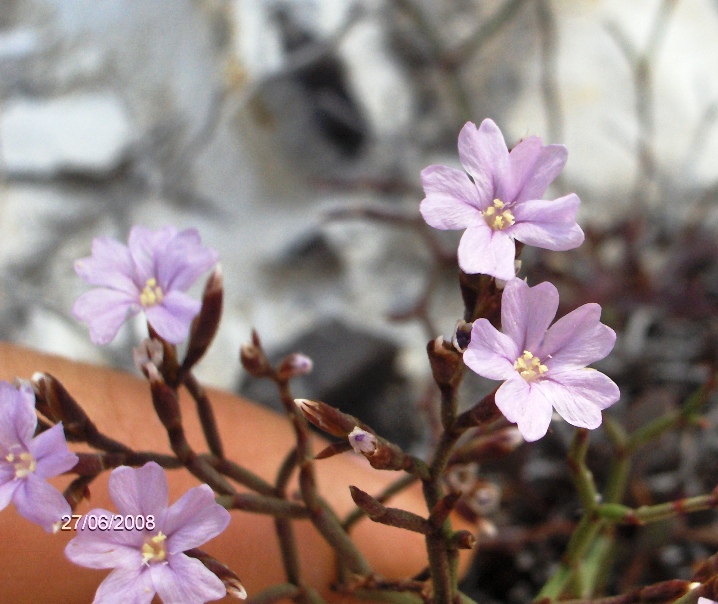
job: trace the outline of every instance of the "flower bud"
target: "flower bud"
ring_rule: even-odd
[[[240,361],[245,370],[252,376],[257,378],[264,377],[271,375],[272,371],[271,365],[263,349],[257,332],[252,330],[252,342],[241,346],[240,353]]]
[[[204,566],[218,577],[223,583],[227,591],[227,594],[238,599],[246,599],[247,593],[238,576],[227,566],[197,547],[184,552],[184,554],[200,561]]]
[[[192,368],[202,357],[213,340],[218,329],[223,307],[223,276],[221,267],[218,263],[206,282],[203,295],[201,308],[199,313],[192,322],[190,330],[190,336],[186,354],[182,364],[180,373],[184,373]]]
[[[309,374],[313,368],[313,362],[309,357],[300,353],[294,353],[287,356],[282,360],[277,369],[277,377],[281,380],[288,380],[297,377]]]
[[[132,349],[134,365],[148,377],[148,365],[154,366],[155,370],[162,366],[164,358],[164,347],[161,341],[154,339],[145,338],[138,346]]]
[[[458,352],[463,353],[467,348],[471,338],[471,332],[473,324],[462,320],[458,320],[455,326],[454,333],[452,339],[452,343],[454,347]]]
[[[452,344],[444,341],[443,337],[440,336],[428,343],[427,350],[434,380],[439,387],[455,386],[460,379],[464,369],[462,358]]]
[[[313,401],[305,399],[295,399],[295,403],[308,421],[320,429],[334,436],[346,438],[353,429],[358,425],[362,427],[367,428],[364,424],[352,416],[348,415],[329,405],[320,401]]]
[[[371,456],[375,454],[378,448],[378,444],[377,437],[369,432],[356,427],[349,433],[348,438],[349,442],[356,453],[367,456]]]

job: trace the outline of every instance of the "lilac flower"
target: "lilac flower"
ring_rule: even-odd
[[[561,171],[567,161],[567,151],[564,145],[543,145],[541,139],[535,136],[524,139],[509,153],[500,130],[492,120],[486,118],[478,129],[470,121],[461,130],[458,143],[460,161],[468,175],[460,170],[441,165],[432,165],[422,171],[421,176],[426,197],[421,204],[421,214],[430,226],[440,229],[466,229],[457,248],[460,268],[467,273],[482,273],[504,280],[514,277],[515,239],[530,245],[556,251],[562,251],[578,247],[584,241],[584,234],[574,220],[580,200],[574,193],[552,201],[540,200],[546,189]]]
[[[71,508],[61,493],[45,480],[70,470],[77,464],[78,456],[68,450],[61,423],[56,425],[33,438],[37,424],[37,417],[35,413],[35,397],[31,387],[25,383],[18,389],[6,381],[0,381],[0,510],[5,508],[11,500],[22,516],[40,525],[48,532],[54,530],[63,515],[71,514]]]
[[[73,307],[73,312],[76,317],[89,325],[91,340],[96,344],[104,345],[112,341],[125,320],[143,310],[149,323],[159,335],[170,343],[177,344],[187,337],[192,319],[198,314],[201,304],[184,293],[200,276],[218,262],[218,253],[211,249],[203,247],[198,233],[194,228],[178,232],[174,227],[166,226],[157,232],[136,225],[130,232],[128,246],[105,237],[93,239],[91,256],[75,262],[75,272],[87,282],[100,287],[80,296]]]
[[[229,524],[230,514],[216,502],[212,491],[208,485],[195,486],[168,509],[168,485],[164,470],[156,463],[150,462],[138,469],[122,466],[112,471],[109,481],[109,492],[121,516],[143,520],[144,530],[89,530],[90,518],[101,527],[112,521],[113,513],[103,509],[94,509],[85,516],[87,523],[77,522],[77,536],[68,543],[65,552],[70,560],[81,566],[100,569],[114,568],[97,590],[93,604],[112,604],[128,602],[135,604],[149,604],[156,592],[168,604],[193,604],[221,599],[227,592],[221,580],[198,560],[185,555],[184,551],[197,547],[222,532]]]
[[[463,358],[467,366],[483,377],[504,381],[496,393],[495,403],[508,420],[515,423],[526,441],[535,441],[546,434],[552,415],[552,406],[571,425],[592,429],[598,427],[602,420],[601,411],[616,402],[620,395],[618,388],[606,375],[585,366],[607,356],[615,344],[615,331],[600,323],[601,307],[596,304],[586,304],[566,315],[549,328],[558,308],[558,291],[547,281],[531,288],[522,280],[515,278],[507,283],[502,298],[501,316],[503,333],[498,331],[485,318],[474,321],[471,339]]]

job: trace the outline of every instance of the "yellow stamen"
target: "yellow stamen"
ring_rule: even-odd
[[[14,453],[10,452],[5,457],[6,460],[14,465],[15,473],[15,478],[23,478],[36,470],[37,463],[31,453],[27,452]]]
[[[151,562],[161,562],[165,560],[167,554],[165,542],[167,538],[161,531],[158,534],[146,540],[141,549],[142,555],[143,563],[148,564]]]
[[[523,354],[515,361],[514,366],[521,376],[527,381],[532,381],[543,376],[548,371],[548,367],[544,364],[542,364],[539,358],[534,356],[530,351],[525,350]]]
[[[158,286],[155,278],[149,278],[147,281],[145,286],[140,295],[140,301],[143,307],[149,307],[161,303],[164,296],[162,289]]]
[[[493,205],[484,210],[482,213],[487,224],[494,230],[502,230],[515,223],[515,218],[510,210],[503,210],[506,204],[498,199],[494,199]],[[496,213],[498,209],[501,213]]]

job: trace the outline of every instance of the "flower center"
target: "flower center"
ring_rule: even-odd
[[[143,561],[146,564],[163,562],[166,558],[167,553],[166,546],[166,541],[167,537],[161,531],[156,535],[147,539],[146,539],[141,549]]]
[[[25,477],[36,470],[37,462],[30,452],[22,451],[18,447],[14,447],[15,451],[11,450],[5,457],[8,462],[14,465],[15,471],[15,477],[19,479]]]
[[[543,377],[547,373],[548,369],[547,365],[542,364],[539,358],[533,355],[530,351],[527,350],[515,361],[514,366],[521,376],[523,378],[528,382],[534,381],[535,379]]]
[[[158,286],[155,278],[149,278],[147,281],[145,286],[140,295],[140,301],[143,307],[148,307],[153,306],[162,302],[164,295],[162,289]]]
[[[503,209],[506,204],[498,199],[493,199],[493,205],[481,213],[489,227],[493,230],[502,230],[514,224],[515,223],[515,219],[512,213],[509,209]]]

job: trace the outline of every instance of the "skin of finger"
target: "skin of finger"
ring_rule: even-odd
[[[48,372],[58,379],[84,408],[100,430],[134,449],[170,453],[166,433],[153,412],[148,386],[142,379],[128,374],[39,353],[12,344],[0,343],[0,379],[28,378],[36,371]],[[77,567],[64,557],[63,549],[73,535],[71,530],[50,535],[18,515],[11,504],[0,515],[0,593],[2,601],[58,603],[91,602],[96,588],[107,572]],[[227,456],[271,482],[281,462],[294,443],[292,430],[285,418],[234,395],[221,391],[209,390]],[[207,544],[204,549],[232,568],[240,577],[250,596],[269,586],[286,580],[282,566],[272,517],[233,511],[231,524],[225,532]],[[402,578],[414,575],[426,566],[425,538],[419,534],[376,524],[364,518],[353,530],[352,537],[375,571],[387,578]],[[348,488],[351,483],[370,493],[377,493],[402,474],[372,470],[364,459],[351,453],[316,462],[320,492],[342,518],[354,508]],[[302,576],[306,582],[334,601],[344,599],[328,589],[335,578],[334,554],[308,520],[293,522],[300,556]],[[193,402],[186,392],[181,393],[182,417],[189,441],[196,451],[206,451]],[[97,507],[115,511],[107,490],[108,471],[91,484],[91,501],[83,501],[75,512],[81,514]],[[200,482],[184,470],[170,470],[168,474],[171,503]],[[391,500],[390,505],[426,515],[426,509],[419,489],[416,485]],[[58,488],[66,487],[71,477],[62,476],[52,480]],[[474,529],[460,518],[452,518],[454,528]],[[327,444],[321,438],[313,437],[313,447],[316,452]],[[469,562],[469,552],[462,552],[460,569],[465,570]],[[298,490],[294,480],[288,491],[291,496]],[[72,445],[76,451],[89,449]]]

